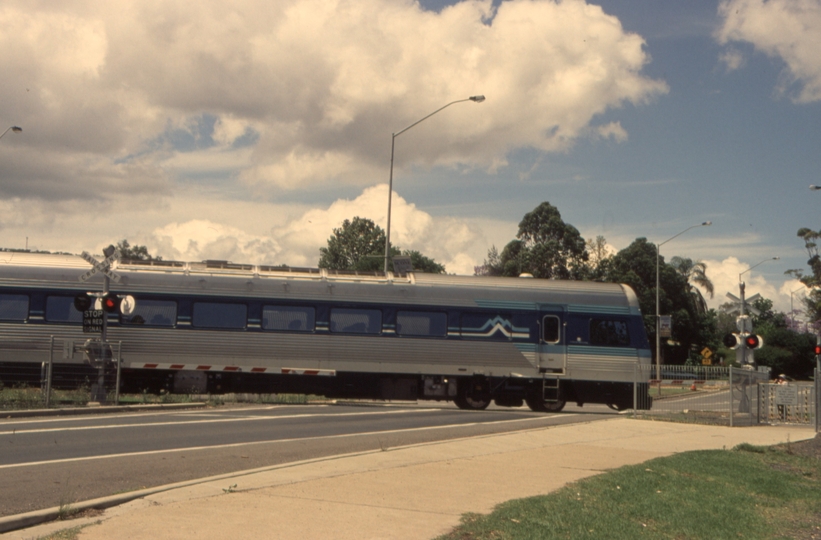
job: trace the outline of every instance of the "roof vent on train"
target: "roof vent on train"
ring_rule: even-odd
[[[249,271],[253,269],[253,265],[247,264],[236,264],[229,261],[221,260],[206,260],[202,262],[206,268],[213,269],[245,270]]]

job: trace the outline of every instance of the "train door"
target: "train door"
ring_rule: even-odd
[[[539,360],[540,372],[545,373],[553,373],[560,374],[565,372],[567,351],[566,349],[565,314],[563,310],[555,310],[546,311],[542,310],[540,314]]]

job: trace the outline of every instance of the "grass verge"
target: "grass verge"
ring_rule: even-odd
[[[789,446],[768,448],[741,445],[734,450],[688,452],[625,467],[571,484],[549,495],[509,501],[500,505],[489,515],[465,514],[460,526],[438,540],[603,539],[621,540],[644,539],[802,539],[821,538],[821,459],[790,454]]]

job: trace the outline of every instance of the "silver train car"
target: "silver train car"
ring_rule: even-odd
[[[650,373],[651,353],[635,293],[627,285],[525,278],[467,277],[418,273],[365,275],[348,272],[233,264],[225,262],[122,261],[115,270],[122,279],[110,285],[113,293],[133,296],[136,306],[130,314],[107,314],[107,342],[120,345],[121,392],[210,392],[309,393],[331,397],[395,400],[448,400],[465,409],[483,409],[493,402],[502,406],[527,406],[536,411],[560,411],[567,402],[605,404],[617,409],[633,408],[636,388],[639,402],[649,409],[648,380],[637,380],[637,373]],[[39,364],[52,354],[57,364],[83,364],[82,355],[59,354],[100,335],[83,332],[83,314],[73,306],[77,294],[102,291],[103,277],[98,274],[84,283],[78,278],[92,267],[78,256],[0,252],[0,383],[11,366]]]

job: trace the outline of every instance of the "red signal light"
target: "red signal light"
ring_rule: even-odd
[[[103,297],[102,302],[102,307],[105,312],[110,313],[115,312],[119,310],[120,303],[120,299],[116,294],[109,293]]]
[[[760,341],[758,335],[751,334],[745,337],[745,345],[750,349],[755,349],[760,345]]]
[[[817,344],[814,348],[814,354],[817,355],[821,355],[821,344]]]

